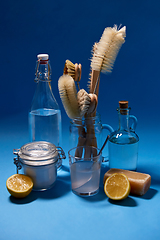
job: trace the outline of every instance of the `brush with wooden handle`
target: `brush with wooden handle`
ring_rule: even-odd
[[[88,94],[84,89],[80,89],[80,87],[79,83],[81,79],[81,76],[82,68],[81,64],[76,64],[78,63],[73,64],[70,60],[67,59],[65,62],[65,64],[63,72],[64,75],[68,75],[72,77],[77,84],[78,88],[77,99],[79,107],[80,118],[81,117],[83,117],[86,113],[89,114],[93,112],[94,112],[95,109],[97,104],[97,98],[95,94]],[[79,115],[76,116],[79,117]]]
[[[79,81],[80,83],[81,77],[82,68],[81,64],[76,63],[74,64],[69,60],[67,59],[65,62],[65,64],[63,72],[65,74],[67,74],[71,76],[77,84],[79,90],[80,90]]]
[[[91,61],[91,69],[96,72],[95,73],[93,72],[91,76],[92,77],[91,81],[92,85],[92,93],[96,93],[97,84],[98,86],[100,72],[107,73],[111,73],[117,56],[122,45],[125,41],[126,33],[126,28],[125,25],[122,29],[118,29],[116,24],[113,28],[109,27],[105,28],[105,29],[98,44],[97,43],[94,47],[93,55]],[[94,74],[95,74],[97,79],[95,83],[93,85]]]
[[[82,124],[82,118],[86,113],[87,111],[92,113],[95,109],[95,102],[97,98],[95,94],[89,94],[83,89],[81,89],[77,94],[77,92],[74,79],[69,75],[68,74],[64,74],[59,78],[58,83],[58,87],[61,100],[65,110],[67,114],[70,119],[77,119],[78,123],[77,125],[78,127],[78,135],[79,133],[78,145],[81,146],[85,145],[86,139],[86,135],[85,130]]]
[[[126,33],[126,28],[125,26],[119,30],[116,25],[113,28],[109,27],[105,28],[105,29],[103,33],[99,42],[94,44],[92,52],[91,66],[92,72],[91,70],[90,89],[90,93],[96,94],[98,98],[98,96],[100,79],[100,74],[101,72],[106,73],[111,73],[113,68],[113,66],[119,51],[122,45],[125,41]],[[89,143],[87,144],[91,144],[96,147],[97,145],[94,128],[92,126],[90,122],[87,125],[87,132],[88,136],[91,136],[92,136],[92,140],[88,138]],[[96,110],[91,116],[94,117],[96,114]]]

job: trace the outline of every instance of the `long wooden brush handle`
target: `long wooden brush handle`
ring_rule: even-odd
[[[79,133],[78,141],[78,145],[76,146],[93,146],[97,148],[97,140],[95,134],[94,124],[93,121],[88,121],[87,118],[91,117],[95,117],[96,115],[96,110],[95,112],[89,115],[85,116],[86,124],[86,128],[87,130],[85,132],[85,128],[82,126],[78,126],[78,135]],[[99,79],[100,73],[101,72],[94,70],[92,70],[91,75],[90,92],[91,93],[93,93],[95,90],[95,94],[97,95],[98,98],[99,89],[100,77]],[[90,157],[92,153],[94,156],[97,155],[97,152],[91,153],[86,150],[85,153],[85,157]],[[81,154],[83,153],[77,152],[74,154],[78,157],[81,157]],[[96,90],[95,88],[96,85]]]
[[[77,125],[78,131],[78,142],[77,147],[84,146],[86,145],[86,134],[85,129],[82,124],[82,120],[78,121],[78,125],[76,122]],[[81,158],[82,156],[83,149],[81,149],[81,152],[78,148],[75,153],[75,156]]]
[[[99,71],[99,76],[97,78],[97,82],[96,80],[95,86],[93,92],[93,94],[96,94],[97,88],[98,87],[99,87],[100,76],[100,72]]]
[[[95,121],[94,118],[89,118],[87,119],[86,120],[86,126],[87,130],[86,135],[86,146],[92,146],[96,148],[97,148],[97,140],[95,134],[95,123],[94,125]],[[85,155],[85,157],[90,157],[92,153],[93,156],[96,156],[97,155],[97,151],[95,149],[94,152],[87,152],[86,150]]]
[[[94,122],[90,120],[88,120],[89,117],[94,118],[96,116],[96,112],[95,110],[93,114],[87,115],[86,120],[86,126],[87,130],[86,135],[86,145],[89,146],[93,146],[97,148],[97,141],[95,133],[94,124]],[[91,93],[93,93],[95,91],[96,96],[97,94],[97,99],[98,97],[99,89],[99,85],[100,81],[99,76],[100,76],[100,72],[95,70],[92,70],[91,75],[90,92]],[[90,157],[92,153],[94,157],[95,156],[97,155],[97,151],[92,152],[94,153],[88,152],[86,150],[85,155],[85,157]],[[95,86],[96,86],[96,90],[95,90]],[[99,79],[99,81],[97,80],[98,79]]]
[[[99,89],[100,77],[100,71],[92,70],[91,75],[90,89],[90,93],[93,93],[97,95],[98,98]]]

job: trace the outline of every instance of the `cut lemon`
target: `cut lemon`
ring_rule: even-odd
[[[115,200],[120,200],[124,199],[129,195],[130,191],[130,183],[126,175],[119,173],[115,173],[113,174],[107,178],[104,184],[104,191],[105,193],[110,199]]]
[[[33,182],[31,178],[25,175],[21,174],[15,174],[8,178],[6,182],[6,186],[8,190],[11,195],[17,198],[23,198],[27,196],[32,190],[33,186]]]

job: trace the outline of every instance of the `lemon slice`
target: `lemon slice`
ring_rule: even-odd
[[[17,198],[23,198],[27,196],[32,190],[33,186],[33,182],[31,178],[25,175],[21,174],[15,174],[13,175],[7,179],[6,184],[6,186],[8,190],[11,195]]]
[[[107,178],[104,184],[104,191],[105,193],[110,199],[115,200],[120,200],[124,199],[129,195],[130,191],[130,183],[126,175],[125,175],[121,173],[115,173],[113,174]]]

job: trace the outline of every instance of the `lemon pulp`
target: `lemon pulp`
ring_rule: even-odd
[[[6,184],[6,186],[8,190],[11,195],[17,198],[23,198],[27,196],[32,190],[33,186],[33,182],[31,178],[25,175],[21,174],[15,174],[13,175],[7,179]]]
[[[130,191],[130,183],[126,175],[125,175],[121,173],[115,173],[113,174],[107,178],[104,184],[104,191],[105,193],[110,199],[115,200],[120,200],[124,199],[129,195]]]

